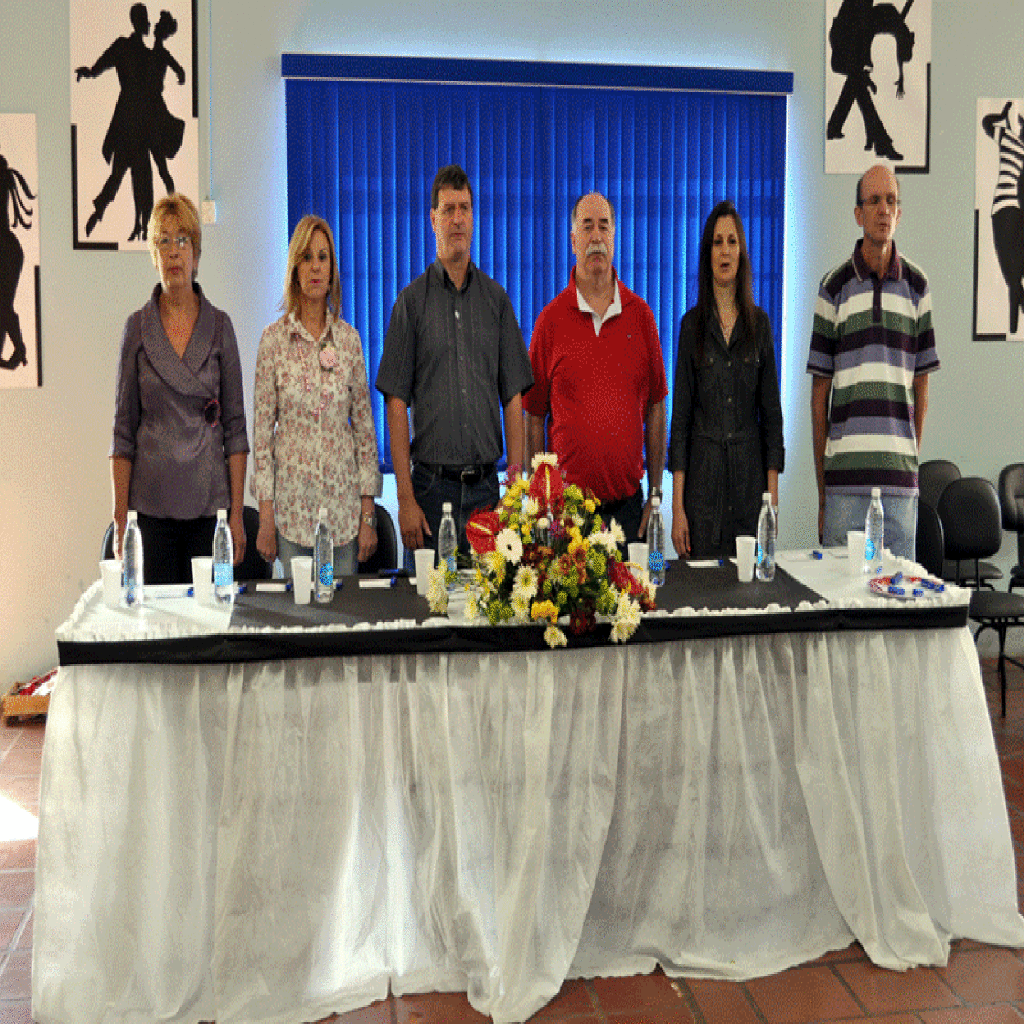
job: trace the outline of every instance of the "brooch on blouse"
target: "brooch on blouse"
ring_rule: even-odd
[[[209,399],[204,408],[204,418],[206,423],[212,426],[217,425],[220,419],[220,404],[218,398]]]

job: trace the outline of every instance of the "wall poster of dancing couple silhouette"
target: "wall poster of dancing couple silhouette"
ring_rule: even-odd
[[[861,173],[874,162],[883,160],[899,172],[927,173],[929,157],[931,42],[932,0],[896,0],[890,3],[871,0],[825,0],[825,173]]]
[[[37,155],[36,118],[34,114],[0,114],[0,388],[40,387],[41,383],[39,198]]]
[[[980,98],[977,103],[976,132],[976,167],[975,258],[973,338],[981,341],[1000,340],[1024,341],[1024,174],[1024,97],[1011,98]]]
[[[145,251],[147,224],[156,197],[175,190],[198,199],[198,117],[196,0],[154,0],[146,3],[121,0],[70,0],[71,153],[72,157],[73,241],[75,249],[121,249]]]

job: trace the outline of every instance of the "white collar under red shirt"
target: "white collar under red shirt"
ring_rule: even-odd
[[[580,310],[591,315],[595,331],[595,335],[599,335],[602,324],[613,317],[621,314],[622,306],[618,280],[616,275],[614,282],[614,297],[602,318],[587,302],[577,286],[576,291],[577,299]]]

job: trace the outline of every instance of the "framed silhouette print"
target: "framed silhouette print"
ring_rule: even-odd
[[[30,113],[0,114],[0,388],[41,387],[40,269],[39,210],[36,117]]]
[[[175,190],[198,199],[198,119],[196,11],[195,0],[161,0],[149,3],[120,0],[71,0],[70,66],[73,245],[78,249],[146,249],[147,224],[156,198]]]
[[[931,34],[931,0],[897,0],[883,3],[876,0],[825,0],[825,173],[862,173],[875,162],[884,162],[900,173],[929,171]]]
[[[977,101],[976,130],[976,203],[974,223],[975,259],[974,286],[973,339],[984,341],[1024,341],[1024,173],[1024,97],[1010,98],[981,98]]]

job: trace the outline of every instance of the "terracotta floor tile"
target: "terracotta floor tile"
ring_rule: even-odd
[[[735,982],[695,979],[686,979],[681,983],[689,990],[707,1024],[759,1024],[761,1018],[757,1015],[746,993],[743,985]]]
[[[591,983],[600,1003],[601,1009],[608,1015],[630,1011],[634,1012],[640,1007],[654,1011],[662,1010],[671,1012],[685,1006],[685,998],[678,984],[674,983],[659,970],[651,974],[626,977],[593,978]]]
[[[18,940],[17,949],[22,950],[31,949],[33,932],[34,917],[34,913],[30,913],[27,922],[24,927]]]
[[[872,1014],[883,1014],[898,1011],[934,1009],[956,1006],[961,1002],[933,968],[919,967],[902,972],[879,968],[867,961],[856,963],[834,965],[834,969],[845,981],[861,1004]]]
[[[7,948],[17,932],[25,915],[25,911],[21,909],[0,910],[0,957]]]
[[[34,892],[34,870],[21,869],[15,870],[0,871],[0,907],[25,907],[30,903]]]
[[[389,1000],[384,999],[362,1008],[328,1018],[334,1024],[392,1024],[392,1012]]]
[[[26,746],[17,743],[5,753],[0,764],[0,772],[11,776],[26,775],[32,775],[39,776],[41,769],[42,748],[36,745]]]
[[[658,1011],[645,1008],[608,1014],[603,1018],[591,1018],[595,1021],[606,1021],[610,1024],[690,1024],[694,1019],[688,1008],[682,1006],[674,1010]],[[575,1024],[584,1019],[574,1017],[565,1019],[565,1024]]]
[[[31,951],[22,952],[18,951],[11,954],[6,966],[0,976],[0,991],[5,999],[31,999]]]
[[[13,840],[5,840],[0,835],[0,870],[16,868],[34,868],[35,864],[37,841],[33,839]]]
[[[40,777],[38,773],[34,774],[17,776],[10,776],[0,772],[0,794],[25,809],[29,809],[38,805]]]
[[[549,1021],[595,1013],[595,1000],[591,994],[591,989],[585,980],[567,980],[556,997],[532,1017],[531,1021]]]
[[[866,958],[866,954],[860,944],[855,942],[843,949],[826,953],[805,965],[805,966],[820,965],[837,962],[844,962],[856,960],[862,960]]]
[[[953,991],[968,1003],[983,1004],[1024,1000],[1024,962],[1010,950],[992,947],[986,947],[981,949],[958,951],[950,957],[949,964],[938,972]]]
[[[464,993],[428,993],[394,997],[397,1024],[489,1024],[490,1018],[480,1014],[471,1007]]]
[[[924,1024],[1022,1024],[1024,1017],[1009,1004],[960,1008],[947,1010],[923,1011],[919,1015]]]
[[[0,1001],[0,1024],[33,1024],[33,1019],[31,1015],[31,999]]]
[[[835,964],[832,968],[822,966],[794,968],[773,976],[751,980],[745,984],[747,989],[768,1024],[799,1024],[810,1021],[833,1020],[863,1015],[862,1011],[833,971],[848,967],[857,967],[866,961],[855,961],[850,964]]]

